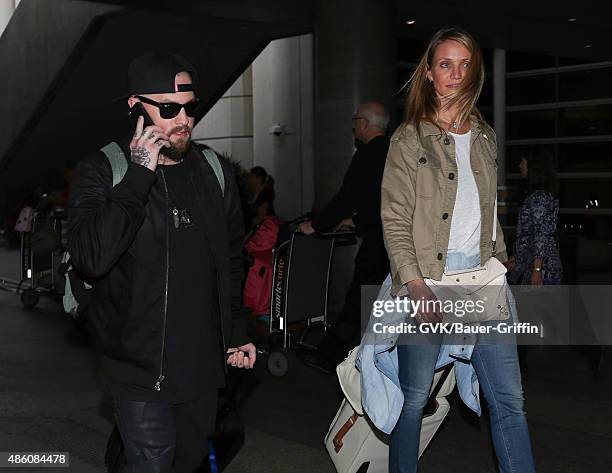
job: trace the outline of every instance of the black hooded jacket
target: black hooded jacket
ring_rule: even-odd
[[[118,381],[159,390],[164,377],[163,360],[168,292],[170,211],[166,185],[160,171],[153,172],[143,166],[130,162],[124,178],[113,188],[111,165],[102,151],[80,161],[75,170],[70,193],[69,228],[68,246],[73,266],[84,279],[93,283],[91,300],[87,309],[87,325],[100,356],[103,371]],[[214,172],[197,146],[192,145],[185,158],[190,166],[190,180],[200,198],[198,205],[206,203],[204,228],[214,259],[218,300],[216,328],[219,334],[219,348],[224,354],[228,347],[237,347],[249,342],[241,309],[241,285],[243,273],[242,248],[244,233],[239,194],[231,163],[220,157],[225,179],[224,197]],[[125,156],[130,156],[127,143],[120,143]]]

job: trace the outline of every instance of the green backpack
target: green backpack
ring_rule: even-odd
[[[61,272],[65,274],[65,280],[63,300],[63,305],[65,312],[77,320],[81,315],[79,308],[81,301],[81,307],[86,306],[85,302],[89,297],[88,291],[93,287],[80,278],[73,269],[71,264],[69,252],[66,250],[63,255],[61,262]],[[122,180],[128,169],[128,163],[120,146],[116,142],[111,142],[100,150],[106,155],[111,167],[113,179],[112,186],[116,185]],[[210,149],[201,149],[208,163],[211,167],[219,183],[222,195],[224,195],[225,183],[225,178],[221,164],[218,157],[215,152]]]

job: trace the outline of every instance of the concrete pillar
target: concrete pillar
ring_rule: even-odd
[[[502,49],[494,49],[493,54],[493,109],[494,127],[497,138],[498,172],[498,185],[504,185],[506,173],[505,151],[506,133],[506,51]]]
[[[394,20],[393,9],[394,2],[390,0],[318,0],[317,5],[315,30],[316,88],[315,208],[321,208],[338,189],[353,153],[354,138],[351,131],[351,118],[359,103],[368,100],[380,100],[394,111],[396,99],[394,95],[396,84],[396,44],[393,33]]]
[[[0,0],[0,36],[1,36],[11,17],[15,8],[14,0]]]
[[[351,118],[360,102],[371,100],[379,100],[387,106],[392,114],[396,107],[395,91],[397,74],[396,61],[396,41],[394,37],[394,0],[318,0],[315,24],[316,117],[315,180],[314,210],[320,210],[338,190],[354,151],[354,141]],[[328,304],[331,313],[339,312],[343,305],[345,295],[352,277],[354,256],[358,246],[339,247],[335,252]]]
[[[193,140],[207,145],[219,152],[228,156],[233,160],[238,161],[247,171],[253,164],[253,99],[252,68],[249,67],[204,117],[193,130]]]
[[[220,100],[214,106],[194,129],[193,139],[229,156],[240,163],[247,170],[256,165],[262,166],[274,177],[276,194],[275,209],[279,215],[291,219],[308,211],[314,199],[314,136],[313,35],[305,35],[272,41]]]
[[[275,205],[276,213],[285,218],[292,219],[309,210],[313,200],[314,188],[314,166],[313,162],[314,146],[314,136],[313,35],[305,35],[272,41],[253,63],[254,160],[254,164],[264,167],[274,178],[276,196]]]

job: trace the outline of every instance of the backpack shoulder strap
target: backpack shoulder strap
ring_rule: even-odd
[[[100,149],[106,156],[111,166],[113,178],[113,187],[117,185],[122,180],[126,173],[128,168],[128,163],[120,146],[116,142],[112,142]]]
[[[86,291],[92,288],[92,286],[78,277],[73,270],[70,258],[69,252],[65,251],[61,261],[64,266],[63,270],[65,275],[65,283],[63,299],[63,306],[66,313],[77,319],[83,310],[83,306],[87,305],[83,300],[79,301],[77,298],[83,299]],[[116,142],[112,142],[100,149],[106,156],[110,164],[112,170],[113,188],[122,180],[126,173],[128,168],[128,163],[124,154],[120,146]],[[74,277],[74,284],[70,279]]]
[[[221,190],[222,197],[224,196],[225,184],[225,178],[222,166],[217,155],[213,150],[209,149],[203,149],[202,151],[208,163],[211,167],[219,183]]]

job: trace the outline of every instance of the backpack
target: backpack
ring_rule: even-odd
[[[81,318],[83,313],[89,302],[90,296],[91,285],[81,279],[77,272],[72,267],[69,252],[66,250],[63,254],[59,270],[65,276],[65,280],[63,302],[64,311],[75,319]],[[128,169],[128,163],[120,146],[116,142],[112,142],[100,149],[106,156],[110,164],[112,171],[112,187],[116,185],[122,180]],[[222,166],[216,153],[212,149],[199,147],[213,171],[216,177],[221,189],[222,196],[224,196],[225,184],[225,178]]]

